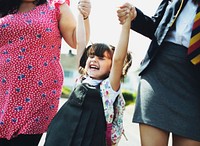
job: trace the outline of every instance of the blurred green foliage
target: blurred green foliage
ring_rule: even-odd
[[[69,94],[71,93],[71,89],[66,86],[63,86],[62,91],[61,99],[62,98],[68,98]]]
[[[127,90],[123,89],[122,92],[123,95],[126,103],[126,106],[134,103],[136,98],[136,93],[131,92]]]

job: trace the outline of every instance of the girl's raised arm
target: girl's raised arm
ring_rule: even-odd
[[[125,22],[125,23],[122,24],[121,31],[118,44],[116,48],[115,49],[113,57],[111,71],[109,77],[110,82],[113,89],[114,90],[116,91],[119,90],[120,86],[120,82],[122,74],[123,66],[125,58],[127,54],[129,39],[130,29],[131,23],[131,19],[133,15],[132,7],[131,5],[127,3],[125,6],[127,9],[127,11],[126,12],[128,17],[127,18]]]
[[[77,64],[79,68],[80,62],[81,57],[85,50],[85,48],[87,44],[89,38],[85,37],[89,35],[85,34],[88,33],[89,33],[90,29],[89,18],[90,8],[91,10],[90,1],[88,0],[83,0],[79,2],[78,6],[79,12],[77,20],[76,34],[76,38],[77,46],[76,44],[77,54]],[[87,5],[87,9],[85,9],[85,4]],[[87,32],[86,31],[85,27],[87,27]]]

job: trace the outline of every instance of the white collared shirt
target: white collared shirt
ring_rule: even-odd
[[[192,29],[193,24],[196,13],[197,8],[198,6],[193,3],[192,0],[188,0],[187,4],[186,5],[183,9],[179,16],[178,17],[176,21],[176,25],[174,30],[169,31],[167,35],[166,36],[164,41],[167,41],[182,45],[188,48],[190,41],[190,40]]]

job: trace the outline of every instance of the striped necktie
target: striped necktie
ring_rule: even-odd
[[[190,43],[188,50],[188,56],[190,60],[194,65],[199,64],[200,64],[200,1],[198,4],[197,12],[195,17],[193,26],[192,31]]]

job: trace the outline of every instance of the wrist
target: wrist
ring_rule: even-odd
[[[83,18],[84,20],[88,19],[88,16],[87,16]]]

